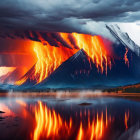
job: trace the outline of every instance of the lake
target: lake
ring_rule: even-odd
[[[140,140],[140,129],[139,125],[140,117],[140,103],[138,99],[139,97],[131,97],[127,98],[123,96],[117,96],[115,93],[111,94],[100,93],[99,91],[94,92],[92,91],[78,91],[74,92],[62,91],[57,92],[39,93],[24,93],[18,92],[0,93],[0,140],[42,140],[47,139],[64,140],[68,140],[72,139],[77,140]]]

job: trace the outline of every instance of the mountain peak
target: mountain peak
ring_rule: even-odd
[[[140,56],[140,46],[139,46],[131,39],[127,33],[121,31],[120,27],[117,25],[106,25],[106,27],[115,38],[121,42],[124,46],[128,48],[132,51],[137,55]]]

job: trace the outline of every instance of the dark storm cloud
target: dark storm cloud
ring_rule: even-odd
[[[103,22],[130,22],[140,20],[140,0],[79,0],[24,0],[4,0],[0,2],[0,29],[2,33],[3,29],[5,32],[11,30],[18,30],[16,31],[23,30],[53,31],[60,32],[58,31],[65,32],[78,32],[96,34],[105,34],[102,32],[106,32],[106,30],[99,31],[103,24]]]

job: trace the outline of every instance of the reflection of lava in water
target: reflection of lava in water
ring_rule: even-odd
[[[111,117],[107,117],[107,109],[105,114],[102,112],[101,114],[97,113],[97,114],[92,120],[90,117],[90,112],[89,110],[86,114],[86,110],[83,115],[81,111],[79,115],[80,115],[81,120],[80,123],[80,128],[79,126],[77,130],[77,124],[73,123],[73,121],[72,117],[67,121],[61,117],[59,113],[55,113],[57,112],[53,109],[52,110],[47,107],[40,102],[39,101],[39,106],[35,108],[35,116],[36,126],[33,133],[33,138],[34,140],[45,139],[63,139],[61,138],[69,139],[72,135],[76,135],[72,133],[78,133],[76,134],[77,140],[91,139],[98,139],[102,138],[107,128],[109,123],[111,123]],[[87,116],[88,118],[88,123],[86,124],[84,119],[81,118],[83,118]]]
[[[93,120],[91,123],[89,119],[88,121],[88,128],[83,128],[84,125],[83,125],[81,121],[79,131],[78,135],[78,138],[76,139],[80,140],[88,139],[92,140],[93,139],[98,139],[102,138],[104,132],[106,127],[105,128],[105,124],[103,118],[103,113],[101,114],[101,118],[98,118],[98,114],[97,113],[96,122],[93,118]]]
[[[36,129],[35,127],[33,138],[35,140],[37,140],[41,138],[53,138],[57,137],[58,139],[60,136],[61,131],[64,135],[65,136],[69,136],[72,126],[72,122],[71,117],[68,124],[67,122],[63,120],[61,116],[54,111],[56,110],[51,110],[45,106],[40,102],[39,103],[39,107],[35,109]]]
[[[3,103],[0,103],[0,111],[1,111],[5,112],[1,115],[4,116],[2,117],[13,116],[14,118],[15,114],[8,106]]]
[[[128,129],[128,125],[129,115],[129,111],[125,112],[125,122],[124,120],[125,124],[126,130]]]
[[[14,111],[14,114],[11,108],[10,108],[5,104],[0,104],[0,110],[6,112],[7,116],[21,116],[24,120],[28,120],[27,127],[31,127],[28,131],[28,137],[31,137],[29,138],[34,140],[47,139],[66,139],[87,140],[94,140],[94,139],[98,140],[105,139],[109,131],[109,135],[111,135],[110,130],[117,120],[116,121],[115,116],[112,116],[107,109],[103,111],[96,111],[88,109],[85,109],[74,112],[74,114],[68,114],[64,112],[58,112],[53,108],[48,106],[40,101],[39,101],[37,105],[35,106],[31,104],[28,106],[25,101],[20,100],[16,100],[16,102],[19,106],[18,110],[20,111],[16,113]],[[127,130],[129,126],[128,125],[130,118],[129,114],[129,110],[125,112],[125,113],[124,119],[123,117],[125,129]]]
[[[53,39],[58,46],[51,46],[49,42],[42,40],[42,44],[38,42],[34,42],[34,51],[37,57],[37,63],[36,63],[33,71],[28,75],[26,75],[16,82],[17,85],[20,85],[26,82],[27,79],[34,80],[37,82],[35,83],[39,83],[42,81],[47,77],[65,61],[75,54],[78,50],[83,49],[86,53],[89,58],[88,59],[90,64],[90,68],[92,69],[91,65],[91,61],[95,64],[98,71],[99,73],[99,70],[102,74],[104,71],[107,75],[107,67],[109,66],[111,70],[111,64],[112,66],[111,59],[112,59],[110,54],[111,54],[108,50],[108,48],[111,46],[105,44],[102,37],[75,33],[70,34],[66,33],[58,33],[59,37],[59,40]],[[64,42],[66,43],[61,43]]]

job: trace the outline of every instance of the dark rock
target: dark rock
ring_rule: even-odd
[[[87,106],[93,104],[91,103],[87,103],[85,102],[78,105],[83,106]]]

